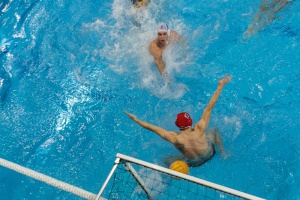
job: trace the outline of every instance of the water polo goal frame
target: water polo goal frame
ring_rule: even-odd
[[[118,153],[117,152],[115,163],[112,169],[99,192],[97,196],[96,200],[100,200],[102,194],[109,181],[120,163],[124,164],[126,169],[132,174],[138,183],[148,196],[148,199],[151,199],[150,192],[143,181],[135,170],[131,165],[130,163],[132,163],[140,165],[163,173],[195,183],[203,186],[209,188],[222,192],[241,198],[251,200],[265,200],[265,199],[252,195],[236,190],[217,184],[201,179],[188,175],[178,172],[172,170],[167,168],[163,167],[150,163],[125,155]]]

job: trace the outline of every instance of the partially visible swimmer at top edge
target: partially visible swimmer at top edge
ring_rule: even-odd
[[[150,0],[131,0],[133,5],[134,5],[135,8],[145,8],[148,2],[150,2]]]
[[[259,11],[255,14],[254,21],[249,25],[247,29],[244,33],[244,38],[250,37],[250,36],[255,34],[262,29],[267,25],[271,23],[276,17],[277,12],[278,12],[284,8],[288,3],[294,1],[292,0],[263,0],[262,5],[261,3]]]
[[[168,75],[165,70],[165,63],[162,57],[164,51],[167,47],[170,44],[175,41],[183,41],[183,37],[173,30],[169,30],[169,29],[166,23],[162,22],[158,24],[157,29],[157,38],[152,41],[149,45],[149,50],[154,59],[154,61],[161,75],[166,78],[167,81],[170,82]]]
[[[149,0],[131,0],[132,4],[133,4],[134,8],[139,9],[146,9],[147,4],[151,1]],[[135,19],[135,26],[139,27],[140,25]]]

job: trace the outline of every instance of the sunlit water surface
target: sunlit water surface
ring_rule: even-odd
[[[152,0],[145,11],[133,9],[129,0],[110,0],[84,2],[76,0],[36,1],[21,1],[3,0],[0,4],[0,46],[0,104],[1,108],[0,123],[0,157],[41,172],[95,193],[99,191],[114,162],[116,153],[121,153],[161,165],[166,156],[179,154],[172,146],[154,134],[139,127],[123,113],[126,109],[141,119],[170,130],[177,130],[174,123],[177,112],[185,111],[190,113],[195,122],[199,119],[206,104],[216,88],[218,77],[232,73],[233,79],[224,89],[212,115],[210,126],[220,129],[226,151],[232,155],[224,160],[218,154],[201,167],[191,169],[190,174],[194,176],[268,199],[300,199],[300,139],[299,135],[300,105],[300,74],[299,70],[300,54],[299,42],[300,38],[300,1],[295,1],[288,4],[267,24],[256,34],[245,38],[245,31],[252,22],[261,2],[257,0],[245,2],[237,1],[186,1]],[[0,167],[0,197],[6,199],[73,199],[73,196]],[[166,69],[172,81],[169,85],[160,75],[148,51],[148,45],[156,36],[156,24],[162,21],[166,22],[170,28],[183,36],[187,45],[175,44],[167,49],[164,54]],[[140,23],[140,27],[135,27],[134,18]]]

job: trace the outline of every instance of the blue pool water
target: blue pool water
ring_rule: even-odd
[[[219,127],[226,150],[232,155],[224,161],[218,153],[211,161],[200,167],[191,169],[190,174],[197,177],[268,199],[300,199],[300,138],[299,134],[300,106],[300,33],[300,1],[295,1],[287,5],[275,15],[274,20],[264,26],[258,33],[246,38],[244,34],[262,3],[258,0],[243,2],[237,0],[199,1],[188,1],[152,0],[145,12],[132,9],[129,0],[109,0],[97,1],[59,0],[49,1],[1,0],[0,5],[0,100],[1,111],[0,120],[0,157],[41,172],[97,194],[113,164],[117,152],[161,165],[164,157],[178,153],[171,145],[135,124],[123,113],[126,109],[142,119],[163,127],[168,130],[176,130],[174,122],[177,113],[183,111],[189,112],[195,121],[200,117],[204,107],[216,88],[218,78],[225,74],[233,74],[232,82],[226,85],[212,114],[210,127]],[[6,169],[0,168],[0,197],[6,199],[74,199],[70,195]],[[164,55],[167,70],[172,80],[170,85],[164,82],[155,66],[147,48],[149,43],[156,37],[155,28],[159,21],[164,21],[185,38],[189,48],[180,46],[169,48]],[[134,26],[134,15],[141,26]]]

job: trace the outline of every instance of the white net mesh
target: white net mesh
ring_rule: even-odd
[[[124,199],[144,199],[179,199],[194,200],[205,199],[209,200],[226,199],[245,199],[240,197],[239,197],[201,185],[201,184],[189,181],[182,178],[178,178],[173,175],[150,168],[134,163],[129,164],[135,171],[131,170],[125,165],[126,161],[122,161],[118,166],[108,185],[104,191],[102,197],[109,199],[116,199],[120,200]],[[139,180],[134,176],[135,172],[138,174]]]

